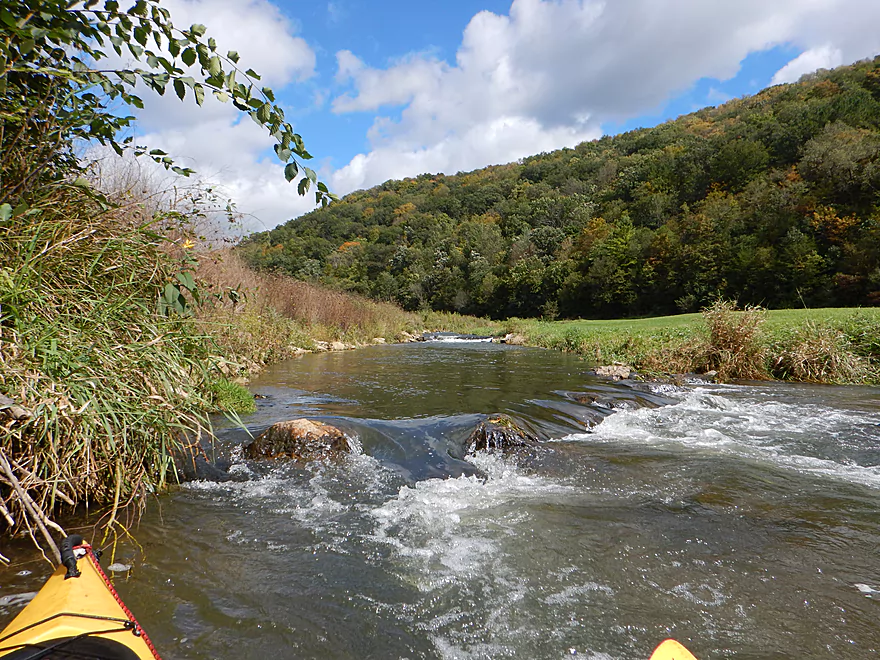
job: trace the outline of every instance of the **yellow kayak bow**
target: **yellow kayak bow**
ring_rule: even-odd
[[[650,660],[697,660],[683,645],[672,639],[667,639],[656,648],[650,657]]]
[[[161,660],[148,637],[121,599],[100,566],[95,551],[79,536],[70,536],[61,545],[62,565],[56,570],[36,596],[0,634],[0,658],[7,660],[27,660],[73,658],[101,660]]]

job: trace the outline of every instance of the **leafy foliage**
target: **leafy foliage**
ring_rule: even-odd
[[[173,460],[184,444],[210,436],[209,410],[216,399],[218,348],[198,333],[191,313],[200,296],[186,242],[182,262],[172,254],[169,230],[180,224],[191,227],[195,217],[176,210],[164,217],[144,204],[113,198],[95,189],[76,153],[83,143],[98,141],[121,154],[128,147],[179,174],[190,174],[163,152],[135,146],[125,134],[134,120],[122,110],[142,107],[137,85],[203,104],[207,92],[234,105],[271,133],[287,180],[303,175],[297,187],[302,195],[314,186],[318,203],[332,198],[305,161],[311,158],[268,87],[257,87],[258,73],[240,70],[236,52],[221,54],[201,24],[179,31],[156,0],[138,0],[124,11],[116,1],[21,0],[0,5],[0,391],[22,414],[9,415],[7,404],[0,411],[0,517],[10,530],[27,529],[35,541],[58,556],[52,532],[64,533],[54,518],[63,507],[91,503],[111,506],[106,528],[115,529],[121,506],[144,503],[146,495],[177,479]],[[110,50],[137,63],[131,68],[111,63]]]
[[[316,202],[325,204],[333,196],[304,161],[311,158],[300,135],[293,130],[269,87],[259,86],[260,75],[251,69],[241,70],[235,50],[222,54],[200,23],[181,30],[173,26],[169,12],[155,0],[138,0],[124,11],[116,0],[88,0],[82,4],[61,0],[22,0],[0,6],[0,121],[0,141],[4,154],[3,202],[12,205],[32,185],[34,176],[67,176],[79,166],[74,150],[78,140],[97,141],[120,152],[132,143],[132,136],[120,138],[120,132],[132,125],[133,117],[118,113],[118,101],[128,108],[143,108],[143,100],[134,90],[139,82],[162,96],[170,89],[183,101],[188,95],[200,106],[209,92],[222,102],[230,102],[276,138],[275,153],[284,165],[284,175],[289,181],[302,174],[298,188],[301,195],[315,187]],[[163,150],[136,147],[136,153],[143,154],[179,174],[188,175],[191,170],[177,166]],[[111,49],[118,56],[130,57],[141,66],[130,68],[113,65],[102,69]],[[13,152],[19,162],[6,159]]]
[[[807,76],[795,85],[782,85],[656,126],[526,158],[522,162],[453,175],[428,174],[349,194],[341,202],[250,238],[240,249],[251,264],[396,302],[411,310],[427,308],[496,317],[603,318],[695,311],[721,298],[772,308],[880,305],[880,59]]]

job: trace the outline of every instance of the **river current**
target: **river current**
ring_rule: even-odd
[[[696,381],[679,386],[608,382],[588,375],[589,365],[568,354],[486,343],[438,341],[310,355],[271,367],[251,384],[260,410],[242,420],[249,430],[221,423],[216,455],[232,462],[233,481],[190,483],[151,504],[135,533],[136,542],[118,546],[113,561],[131,568],[116,575],[116,586],[165,658],[252,658],[590,658],[596,660],[646,660],[655,645],[671,635],[701,658],[876,658],[880,643],[880,388],[764,384],[716,385]],[[300,465],[242,460],[240,448],[274,421],[302,417],[329,422],[350,433],[357,450],[338,465]],[[535,452],[465,456],[465,439],[481,420],[503,412],[547,440]],[[46,564],[4,571],[0,607],[3,624],[22,607],[20,594],[36,589],[49,571]]]

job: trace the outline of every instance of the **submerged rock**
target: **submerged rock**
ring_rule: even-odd
[[[287,458],[304,462],[319,460],[338,459],[343,455],[351,452],[352,447],[348,437],[343,431],[331,425],[302,418],[274,423],[259,436],[245,450],[246,457],[251,459],[270,458]]]
[[[174,466],[178,482],[203,481],[227,481],[231,478],[226,469],[215,465],[208,461],[202,448],[197,444],[183,445],[173,451]]]
[[[500,451],[504,452],[524,448],[531,448],[539,443],[538,437],[520,426],[508,415],[501,414],[490,417],[478,425],[466,440],[467,453],[472,454],[478,451]]]

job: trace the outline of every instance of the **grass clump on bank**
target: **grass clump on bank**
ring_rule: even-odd
[[[256,412],[256,405],[253,396],[247,388],[236,382],[221,378],[210,382],[209,389],[213,396],[213,405],[218,411],[237,414],[250,414]]]
[[[595,364],[626,363],[647,374],[704,373],[714,370],[720,380],[747,379],[777,379],[807,382],[868,384],[880,382],[880,310],[870,309],[768,310],[752,307],[740,311],[731,301],[719,301],[701,313],[643,319],[603,321],[571,321],[553,322],[513,319],[506,323],[505,331],[521,335],[527,344],[578,353]]]
[[[161,489],[174,477],[172,464],[175,447],[186,438],[199,438],[209,430],[206,412],[212,405],[205,366],[205,343],[185,317],[159,314],[156,294],[173,278],[176,265],[162,249],[164,239],[148,225],[130,224],[130,219],[85,185],[62,182],[42,187],[30,200],[26,212],[12,215],[0,227],[0,391],[29,413],[19,420],[0,416],[4,431],[0,445],[0,514],[11,530],[26,529],[40,544],[55,551],[52,531],[63,533],[54,516],[65,508],[88,502],[111,505],[113,511]]]

